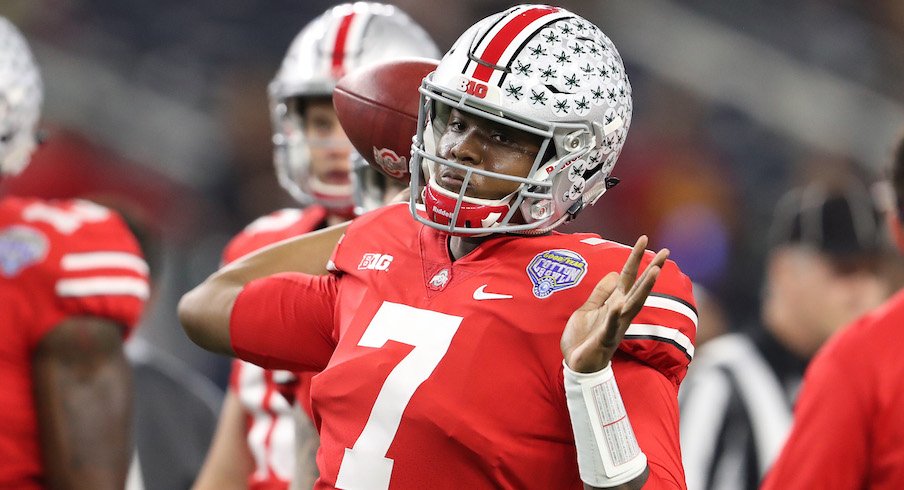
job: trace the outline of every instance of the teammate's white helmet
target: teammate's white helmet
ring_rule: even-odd
[[[606,189],[618,181],[609,177],[623,144],[630,124],[632,109],[631,88],[620,56],[611,40],[595,25],[565,9],[542,5],[520,5],[483,19],[465,32],[441,61],[436,71],[424,79],[421,89],[421,114],[411,160],[412,196],[420,184],[419,169],[423,169],[427,183],[423,195],[427,218],[419,216],[412,200],[412,215],[423,224],[453,233],[474,235],[500,232],[543,233],[574,217],[583,207],[595,203]],[[443,133],[451,107],[543,137],[537,157],[527,178],[509,176],[439,158],[436,153],[436,144]],[[465,196],[465,189],[473,173],[521,183],[516,192],[496,201]],[[444,189],[436,183],[437,169],[446,164],[465,174],[460,193]]]
[[[293,41],[276,76],[269,86],[271,118],[274,128],[273,140],[275,148],[274,158],[280,184],[301,204],[316,202],[331,208],[352,208],[352,185],[329,185],[315,179],[311,170],[310,146],[305,136],[298,104],[302,98],[330,96],[339,78],[348,72],[380,62],[405,57],[439,58],[440,52],[428,34],[406,14],[393,6],[369,2],[358,2],[339,5],[328,10],[305,27]]]
[[[26,167],[37,144],[37,129],[43,97],[43,86],[41,77],[30,50],[24,38],[16,27],[5,18],[0,17],[0,175],[13,175],[20,172]]]

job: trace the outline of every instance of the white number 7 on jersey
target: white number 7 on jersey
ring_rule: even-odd
[[[389,340],[413,345],[414,349],[390,372],[379,393],[364,429],[352,448],[346,449],[339,470],[336,486],[342,489],[388,489],[393,463],[386,455],[399,427],[403,413],[415,391],[432,373],[445,354],[463,318],[389,302],[383,302],[357,345],[380,348]]]

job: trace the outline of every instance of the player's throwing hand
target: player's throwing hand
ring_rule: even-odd
[[[631,322],[643,306],[669,253],[667,249],[660,250],[648,265],[638,280],[637,275],[648,240],[646,236],[640,236],[637,241],[620,274],[613,272],[609,273],[598,283],[585,303],[570,316],[561,339],[561,349],[567,366],[575,372],[590,373],[600,371],[607,366]]]

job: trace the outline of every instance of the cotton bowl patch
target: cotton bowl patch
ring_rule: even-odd
[[[545,299],[555,292],[573,287],[579,284],[586,273],[588,266],[586,260],[577,253],[569,250],[557,249],[543,252],[535,256],[528,265],[527,272],[534,286],[532,290],[536,298]]]
[[[0,274],[6,277],[13,277],[28,266],[41,261],[45,258],[48,248],[47,238],[39,231],[33,228],[25,226],[12,226],[0,231]]]

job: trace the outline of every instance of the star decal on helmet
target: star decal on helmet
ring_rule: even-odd
[[[530,100],[533,105],[537,105],[537,104],[545,106],[548,99],[544,91],[539,92],[535,91],[536,90],[531,89],[531,93]]]
[[[602,153],[599,151],[595,151],[590,154],[587,169],[591,170],[597,167],[601,163],[602,159]]]
[[[546,56],[547,52],[542,45],[537,45],[532,47],[528,47],[528,50],[531,56],[535,58],[538,58],[542,56]]]
[[[554,113],[561,116],[568,112],[570,108],[567,99],[560,99],[555,101],[554,106]]]
[[[591,89],[591,94],[593,102],[597,103],[601,103],[604,97],[603,90],[601,87],[596,87],[598,88]]]
[[[545,41],[548,43],[555,43],[559,41],[560,39],[558,35],[551,31],[548,31],[544,36]]]
[[[584,115],[590,108],[590,102],[583,95],[580,100],[575,101],[576,106],[576,110],[579,114]]]
[[[518,74],[524,76],[529,76],[533,71],[530,63],[525,64],[519,61],[516,61],[516,66],[512,69]]]
[[[576,74],[564,77],[564,82],[567,88],[571,90],[580,87],[580,83]]]
[[[548,67],[541,70],[540,76],[544,82],[548,82],[552,79],[556,77],[557,73],[552,67]]]
[[[507,96],[513,98],[517,101],[517,100],[521,100],[524,94],[522,92],[522,86],[517,86],[510,84],[505,88]]]
[[[571,58],[566,53],[562,52],[554,56],[556,62],[562,64],[566,64],[571,62]]]

